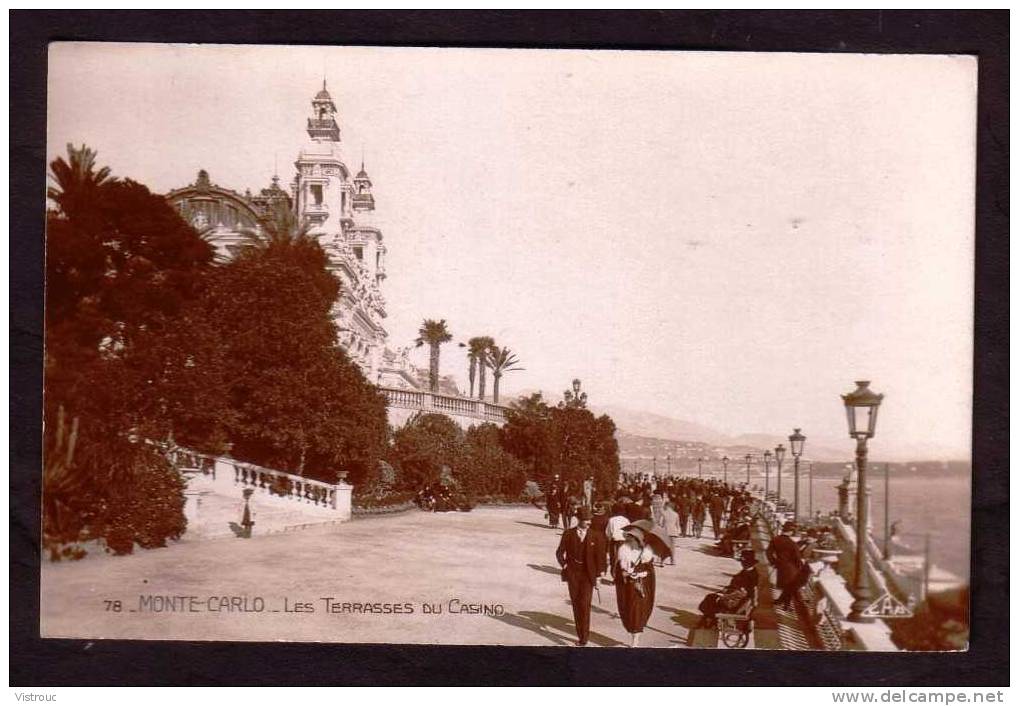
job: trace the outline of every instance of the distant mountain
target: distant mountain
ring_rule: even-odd
[[[852,458],[853,448],[849,443],[840,449],[830,440],[821,439],[819,440],[807,438],[803,458],[819,461],[844,461]],[[786,448],[788,455],[790,446],[787,437],[758,433],[751,433],[737,436],[732,438],[731,443],[753,447],[759,449],[773,449],[780,444]]]
[[[618,429],[632,435],[666,440],[699,442],[711,445],[728,443],[727,437],[716,430],[697,423],[642,411],[636,411],[613,405],[597,406],[592,405],[590,410],[597,415],[606,414],[614,420]]]
[[[608,414],[616,424],[621,454],[640,457],[662,457],[670,453],[674,459],[692,454],[694,459],[708,447],[718,450],[718,456],[727,455],[731,458],[740,458],[748,453],[758,454],[767,449],[773,450],[779,443],[789,448],[788,436],[760,433],[747,433],[736,435],[728,435],[708,426],[699,423],[644,411],[630,409],[619,405],[589,405],[595,415]],[[804,457],[819,462],[850,462],[853,457],[852,440],[839,438],[822,438],[808,434]],[[872,461],[904,461],[912,459],[953,459],[958,457],[935,444],[913,446],[901,445],[893,450],[882,447],[872,448]],[[524,390],[505,397],[502,402],[507,403],[519,396],[541,391],[546,402],[553,405],[560,401],[562,393],[536,390]],[[677,447],[677,441],[687,445]],[[693,452],[698,445],[703,448]]]

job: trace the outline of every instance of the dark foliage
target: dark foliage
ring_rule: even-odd
[[[229,403],[234,415],[227,430],[234,456],[251,462],[333,483],[341,470],[349,473],[348,480],[356,485],[370,480],[384,451],[386,438],[385,399],[336,344],[336,330],[330,313],[340,285],[326,267],[327,257],[314,239],[269,240],[264,248],[252,248],[216,273],[204,299],[205,317],[213,322],[226,357]]]
[[[47,446],[44,461],[44,541],[53,556],[80,556],[80,550],[67,545],[98,539],[118,553],[130,552],[135,544],[152,548],[180,535],[184,528],[182,487],[179,479],[147,439],[162,440],[171,434],[177,411],[196,408],[215,386],[202,377],[204,356],[195,355],[189,342],[195,329],[182,324],[182,317],[212,263],[212,249],[161,198],[135,182],[110,179],[107,170],[94,171],[94,153],[84,147],[50,164],[55,185],[48,193],[56,207],[47,217],[47,289],[45,369]]]
[[[595,479],[596,487],[600,493],[606,493],[615,486],[619,471],[618,449],[614,422],[607,416],[595,417],[586,407],[563,404],[551,408],[537,394],[516,401],[507,415],[507,422],[501,430],[502,445],[526,465],[529,477],[544,485],[555,475],[578,484],[589,475]]]

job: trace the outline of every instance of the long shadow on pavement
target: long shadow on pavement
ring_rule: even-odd
[[[714,544],[703,544],[690,548],[692,550],[709,556],[718,557],[723,557],[723,555]]]
[[[559,576],[561,572],[561,568],[554,567],[547,565],[541,565],[529,563],[528,562],[527,566],[535,570]]]
[[[500,616],[487,616],[493,619],[511,626],[523,629],[530,631],[551,642],[556,645],[560,646],[573,644],[573,642],[565,637],[551,632],[545,628],[543,624],[521,615],[508,613]]]
[[[515,520],[515,523],[525,525],[546,529],[558,529],[558,527],[553,527],[547,524],[543,524],[534,522]]]
[[[575,634],[575,625],[572,620],[559,616],[548,613],[536,611],[521,611],[518,615],[532,621],[537,625],[543,627],[551,627],[563,632]],[[599,646],[609,646],[622,645],[622,643],[599,633],[592,631],[589,634],[589,641]]]
[[[700,614],[696,614],[689,611],[667,606],[658,606],[658,609],[664,612],[671,613],[671,620],[685,629],[689,632],[700,624],[702,617]]]

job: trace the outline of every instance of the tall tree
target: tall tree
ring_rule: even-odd
[[[478,368],[481,361],[484,360],[487,350],[485,338],[481,337],[473,337],[466,342],[458,344],[462,348],[467,348],[468,371],[469,387],[469,397],[474,398],[474,389]]]
[[[230,399],[238,419],[229,431],[234,455],[248,461],[333,483],[339,471],[350,471],[350,480],[356,484],[375,472],[384,448],[386,428],[385,399],[364,378],[359,369],[335,343],[336,330],[331,311],[340,285],[326,268],[326,258],[319,245],[313,242],[247,252],[221,268],[206,300],[209,316],[215,320],[231,362]]]
[[[432,392],[438,392],[440,349],[441,344],[451,341],[452,337],[447,328],[445,319],[437,320],[425,319],[419,329],[419,335],[415,342],[416,346],[420,347],[426,344],[429,346],[430,361],[429,372],[429,384]]]
[[[110,169],[106,167],[96,169],[96,152],[84,145],[77,149],[70,142],[67,146],[67,160],[59,156],[50,163],[50,178],[55,185],[47,188],[47,195],[57,206],[64,217],[80,222],[93,209],[101,188],[115,181],[110,176]]]
[[[490,364],[490,352],[495,343],[494,339],[489,336],[481,336],[474,339],[479,347],[478,360],[479,373],[478,382],[478,399],[483,401],[485,399],[486,383],[486,372]]]
[[[500,430],[500,435],[505,448],[529,467],[530,478],[544,482],[551,477],[554,471],[549,464],[551,455],[551,409],[543,400],[541,393],[535,393],[527,397],[522,397],[512,403],[506,414],[506,422]]]
[[[182,484],[178,475],[154,447],[140,440],[166,438],[180,421],[179,410],[200,407],[216,419],[223,407],[220,389],[194,339],[199,334],[181,319],[211,269],[212,249],[162,198],[136,182],[111,178],[107,168],[96,169],[95,152],[83,146],[50,163],[53,186],[47,191],[53,206],[47,216],[47,277],[45,373],[45,414],[47,434],[46,493],[43,523],[46,546],[59,556],[66,543],[101,538],[112,551],[126,554],[137,544],[144,547],[159,546],[184,532]]]
[[[615,438],[615,425],[608,416],[595,417],[587,408],[562,404],[551,408],[542,400],[540,393],[514,401],[506,415],[506,422],[500,432],[503,445],[508,451],[528,465],[530,478],[546,484],[555,473],[566,479],[578,482],[592,474],[601,493],[614,487],[619,472],[618,445]]]
[[[489,363],[493,373],[493,402],[498,405],[499,399],[499,387],[502,376],[507,372],[525,370],[519,366],[519,362],[515,354],[507,347],[501,347],[493,345],[489,350]]]

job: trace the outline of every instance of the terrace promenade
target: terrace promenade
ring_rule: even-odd
[[[44,637],[141,638],[203,640],[312,641],[563,646],[574,644],[572,615],[565,584],[561,582],[554,556],[561,532],[547,527],[542,512],[530,507],[481,507],[470,513],[428,513],[416,511],[284,534],[257,536],[250,539],[225,538],[183,543],[126,557],[99,556],[72,563],[43,563],[41,626]],[[700,617],[696,607],[705,594],[725,584],[739,568],[735,559],[715,555],[709,530],[704,539],[678,539],[676,565],[659,568],[656,607],[640,644],[651,647],[715,647],[716,633],[695,629]],[[769,592],[764,590],[750,647],[807,648],[794,615],[774,613]],[[594,601],[591,642],[595,646],[621,646],[629,640],[616,614],[614,586],[604,583]]]

